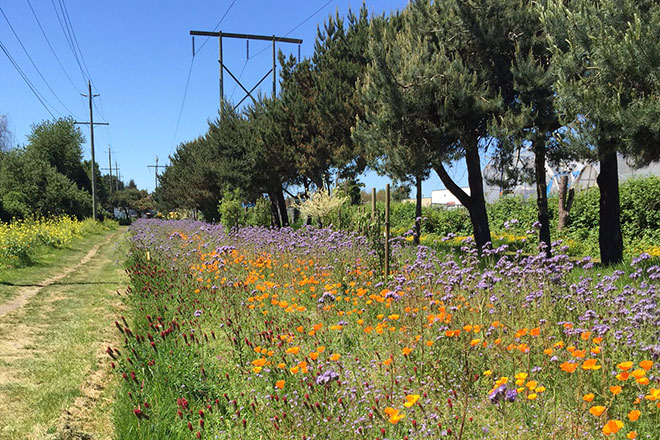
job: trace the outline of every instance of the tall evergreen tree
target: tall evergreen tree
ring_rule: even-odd
[[[622,261],[623,245],[620,223],[620,206],[618,184],[617,152],[624,154],[640,165],[660,159],[660,103],[657,98],[660,91],[660,4],[653,0],[549,0],[541,10],[542,19],[548,31],[553,55],[553,63],[557,69],[557,104],[566,120],[575,122],[573,127],[592,142],[594,156],[600,163],[600,172],[597,180],[600,191],[600,219],[599,240],[601,259],[605,265]]]

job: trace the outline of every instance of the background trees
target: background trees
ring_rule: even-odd
[[[250,203],[268,194],[273,226],[289,224],[284,195],[305,198],[311,189],[328,189],[340,179],[357,194],[356,178],[367,166],[404,184],[416,184],[418,200],[415,217],[421,217],[421,181],[434,171],[468,211],[476,243],[480,248],[491,240],[483,187],[482,158],[487,152],[501,170],[500,185],[511,188],[523,178],[535,182],[539,240],[550,254],[551,235],[546,180],[546,162],[573,159],[600,161],[601,253],[605,264],[621,259],[616,152],[623,153],[641,165],[660,158],[659,139],[658,66],[660,62],[660,6],[650,0],[542,0],[412,0],[403,11],[388,16],[370,17],[364,7],[343,17],[332,15],[319,31],[313,56],[302,61],[280,55],[280,95],[262,99],[238,113],[224,103],[218,119],[210,123],[208,132],[196,140],[179,145],[171,166],[162,176],[156,199],[164,207],[200,208],[207,219],[217,218],[217,202],[227,192]],[[470,192],[463,191],[446,169],[459,161],[464,161]],[[511,166],[517,161],[528,163],[528,167]],[[292,188],[303,190],[293,195]]]
[[[39,122],[33,126],[26,145],[8,150],[0,150],[0,220],[7,221],[16,218],[24,218],[33,216],[70,215],[82,218],[91,215],[91,162],[83,161],[82,146],[84,138],[72,119],[62,118]],[[110,189],[110,176],[101,176],[98,164],[95,168],[97,183],[97,196],[101,206],[110,211],[112,206],[109,199]],[[115,186],[124,187],[122,183],[113,178]]]

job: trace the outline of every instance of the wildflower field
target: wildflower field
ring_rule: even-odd
[[[228,231],[219,226],[190,221],[140,220],[133,225],[126,312],[114,322],[124,344],[107,348],[108,359],[121,381],[115,412],[116,434],[118,439],[438,439],[537,439],[660,438],[660,376],[658,368],[660,324],[658,281],[660,269],[648,255],[642,255],[624,268],[599,269],[588,258],[575,262],[559,253],[552,257],[504,254],[505,248],[485,251],[481,258],[467,242],[460,252],[440,254],[425,246],[411,247],[403,240],[393,241],[393,275],[384,280],[377,255],[362,236],[317,228],[287,229],[244,228]]]

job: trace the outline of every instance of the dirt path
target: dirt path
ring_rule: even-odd
[[[19,295],[12,300],[6,303],[0,305],[0,318],[9,313],[23,306],[42,289],[58,281],[59,281],[89,262],[97,253],[102,244],[107,244],[114,235],[109,235],[104,242],[96,245],[84,256],[78,264],[65,269],[60,273],[45,280],[33,286],[25,287],[21,289]]]
[[[109,345],[116,344],[112,323],[121,305],[116,291],[125,287],[126,282],[121,264],[125,254],[124,244],[125,232],[120,230],[99,238],[99,242],[91,247],[81,260],[48,279],[31,283],[29,287],[17,287],[21,292],[10,301],[0,305],[0,439],[68,439],[110,439],[112,435],[112,413],[111,408],[114,385],[104,350]]]

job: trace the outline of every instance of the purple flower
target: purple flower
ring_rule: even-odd
[[[518,393],[516,389],[510,389],[506,391],[506,397],[505,395],[506,400],[510,402],[514,402],[518,394]]]
[[[339,380],[339,374],[332,370],[326,370],[326,371],[320,374],[316,379],[317,386],[318,385],[325,385],[333,381]]]
[[[493,390],[488,396],[489,400],[494,404],[498,403],[505,394],[506,390],[506,386],[504,385],[500,385],[500,386]]]

